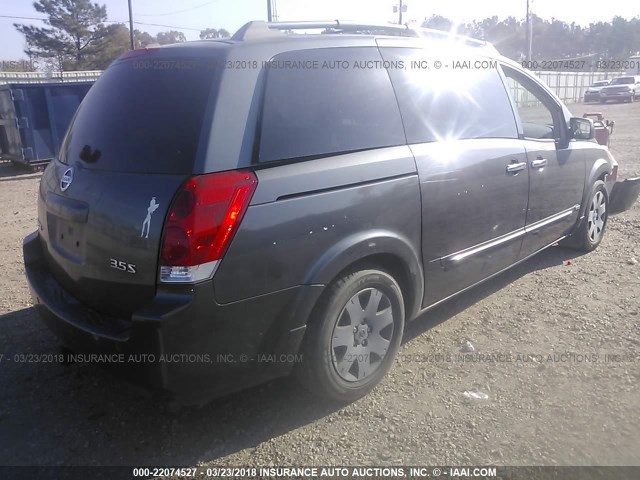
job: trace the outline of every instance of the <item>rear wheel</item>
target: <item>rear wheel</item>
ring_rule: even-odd
[[[566,245],[587,252],[594,250],[600,243],[604,235],[606,225],[608,217],[607,209],[608,207],[608,195],[604,181],[598,180],[593,184],[584,219],[580,228]]]
[[[385,272],[373,268],[348,274],[334,282],[323,297],[313,314],[303,346],[303,360],[296,372],[298,379],[312,392],[340,401],[353,401],[367,394],[384,376],[389,369],[399,348],[403,331],[405,314],[402,293],[396,280]]]

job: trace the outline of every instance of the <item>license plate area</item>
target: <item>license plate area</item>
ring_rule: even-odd
[[[78,223],[61,218],[53,214],[49,213],[47,218],[49,229],[49,242],[56,252],[66,259],[75,263],[82,263],[85,257],[85,224]]]

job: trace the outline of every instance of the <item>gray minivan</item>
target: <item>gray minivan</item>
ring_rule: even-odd
[[[567,108],[541,82],[483,42],[427,30],[341,23],[251,23],[227,40],[211,40],[130,51],[114,62],[93,86],[76,113],[57,158],[44,171],[39,190],[38,229],[24,241],[25,268],[35,305],[47,325],[71,351],[119,357],[113,367],[142,384],[168,391],[185,401],[198,401],[294,372],[307,387],[328,397],[349,401],[366,394],[386,374],[398,349],[406,321],[560,241],[588,251],[598,247],[614,202],[627,208],[636,199],[640,179],[617,184],[617,200],[611,196],[618,168],[608,149],[595,143],[592,121],[571,116]]]

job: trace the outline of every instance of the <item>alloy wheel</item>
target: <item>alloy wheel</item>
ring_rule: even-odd
[[[593,244],[599,241],[602,235],[606,219],[606,200],[603,191],[597,191],[592,200],[588,216],[588,233],[589,239]]]
[[[331,352],[334,369],[343,380],[350,382],[362,381],[374,373],[380,366],[390,346],[394,331],[393,310],[388,296],[377,288],[366,288],[357,293],[346,303],[338,317],[333,331],[331,343]]]

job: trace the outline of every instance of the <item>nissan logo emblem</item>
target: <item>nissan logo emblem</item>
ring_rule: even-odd
[[[71,184],[73,180],[73,168],[68,168],[64,173],[61,178],[60,181],[60,188],[63,192],[67,190]]]

